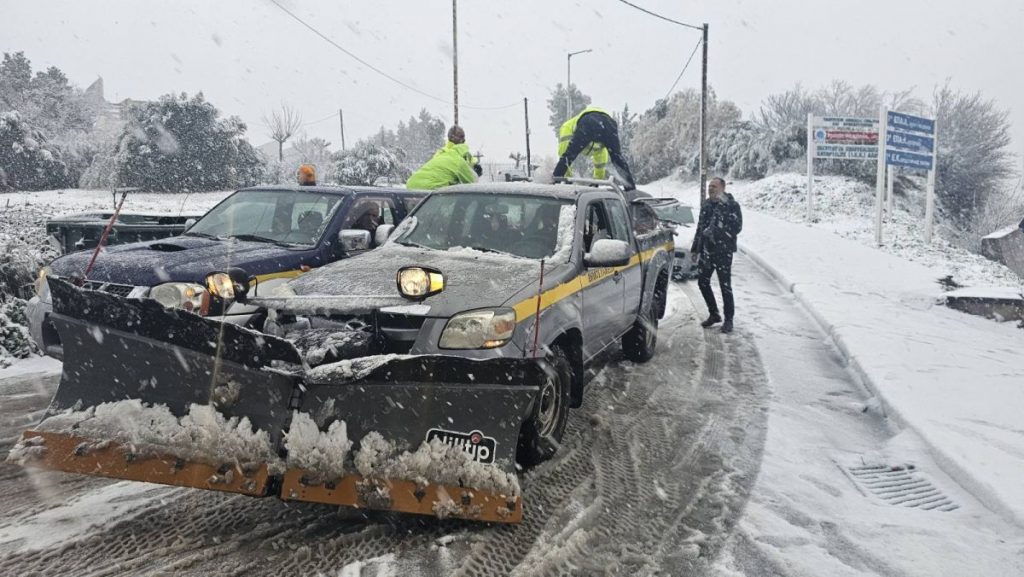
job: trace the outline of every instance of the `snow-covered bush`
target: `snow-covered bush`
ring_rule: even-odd
[[[33,352],[33,346],[28,337],[27,320],[25,311],[26,301],[16,298],[12,298],[0,303],[0,368],[4,368],[10,365],[13,359],[26,358]]]
[[[408,176],[405,172],[400,160],[404,153],[399,149],[390,149],[370,143],[366,142],[358,144],[354,149],[340,152],[335,155],[335,179],[339,184],[352,185],[372,185],[382,178],[391,178],[403,180]]]
[[[246,126],[237,116],[219,120],[219,111],[199,93],[191,98],[183,94],[162,96],[158,101],[133,105],[129,110],[128,121],[120,138],[115,162],[119,185],[140,187],[144,190],[162,192],[226,190],[258,183],[262,178],[263,160],[244,137]]]
[[[0,190],[37,190],[62,187],[68,184],[69,172],[58,148],[48,145],[43,134],[29,125],[18,111],[0,112]]]

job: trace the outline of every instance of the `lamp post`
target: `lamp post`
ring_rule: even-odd
[[[571,79],[571,58],[575,55],[592,52],[592,48],[584,50],[568,53],[567,58],[567,80],[566,87],[567,99],[566,118],[567,120],[572,117]]]

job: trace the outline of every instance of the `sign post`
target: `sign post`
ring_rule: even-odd
[[[882,217],[886,161],[885,154],[880,152],[877,156],[876,191],[875,214],[875,241],[877,245],[882,245]],[[879,120],[879,133],[883,138],[886,133],[887,110],[884,105],[880,107]],[[880,138],[880,148],[883,145]]]
[[[887,166],[929,171],[928,177],[924,234],[925,241],[930,243],[932,239],[934,214],[934,196],[937,148],[936,120],[883,110],[885,124],[883,128],[884,142],[884,161]]]
[[[813,158],[823,158],[849,160],[872,160],[878,158],[879,129],[876,119],[832,116],[818,117],[808,113],[807,136],[807,169],[808,179],[807,192],[808,196],[807,203],[808,220],[812,222],[814,217],[813,198]]]

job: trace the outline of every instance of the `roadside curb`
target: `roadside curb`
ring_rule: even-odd
[[[892,421],[896,426],[914,431],[922,440],[940,468],[968,491],[986,507],[1013,523],[1024,527],[1024,519],[1015,513],[1015,509],[981,479],[974,476],[969,468],[959,462],[931,439],[927,433],[906,419],[899,409],[891,404],[861,364],[856,353],[850,349],[838,328],[819,311],[801,289],[800,283],[791,281],[778,269],[744,243],[740,241],[739,250],[770,277],[791,293],[840,352],[848,367],[866,391],[879,401],[884,416]]]

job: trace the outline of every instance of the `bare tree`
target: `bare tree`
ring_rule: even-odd
[[[264,123],[270,131],[271,138],[279,143],[279,161],[283,161],[283,144],[294,135],[301,125],[301,115],[293,108],[282,101],[280,109],[272,111],[269,117],[265,115],[263,118]]]

